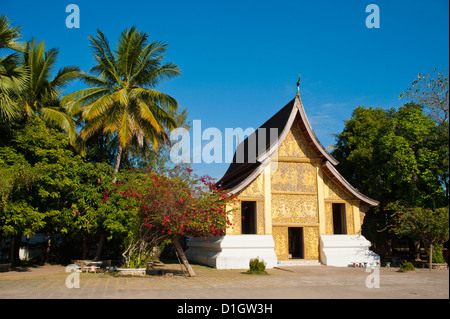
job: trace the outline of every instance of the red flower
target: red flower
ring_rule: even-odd
[[[108,199],[108,191],[105,191],[103,197],[103,203],[105,203]]]

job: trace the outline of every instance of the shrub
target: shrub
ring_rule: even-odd
[[[410,262],[404,261],[401,265],[400,263],[400,267],[399,271],[403,272],[408,271],[415,271],[415,269],[414,265]]]
[[[255,259],[251,259],[249,263],[249,268],[250,268],[247,272],[247,274],[267,274],[266,270],[265,272],[266,267],[266,263],[264,261],[260,261],[259,258],[253,258]]]
[[[442,244],[437,244],[433,246],[432,263],[445,263],[445,258],[444,260],[443,252],[444,248]]]

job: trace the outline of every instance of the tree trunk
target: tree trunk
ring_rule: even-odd
[[[9,262],[13,264],[14,265],[18,265],[20,262],[20,252],[19,254],[20,247],[22,234],[19,235],[15,235],[10,238],[10,243],[9,258]]]
[[[12,264],[14,263],[14,254],[15,242],[15,238],[13,235],[10,239],[9,247],[8,262]]]
[[[88,258],[88,251],[87,238],[83,238],[83,244],[82,259],[85,260]]]
[[[47,245],[45,254],[45,258],[44,263],[49,263],[50,250],[51,246],[51,237],[52,237],[50,233],[49,236],[47,240]]]
[[[429,269],[431,272],[432,268],[432,261],[433,249],[433,245],[431,242],[430,246],[429,259]]]
[[[115,165],[114,170],[116,174],[119,170],[121,159],[123,151],[123,149],[122,145],[119,144],[119,146],[117,154],[115,160]],[[117,182],[116,181],[116,175],[113,180],[113,183]]]
[[[188,273],[190,277],[194,277],[195,276],[195,272],[194,271],[190,265],[188,261],[180,244],[179,243],[178,238],[175,238],[172,240],[173,242],[177,252],[181,259],[183,264],[188,272]]]
[[[415,241],[413,242],[414,248],[414,255],[415,261],[419,261],[421,260],[420,257],[420,241]]]
[[[393,247],[392,238],[388,238],[387,243],[387,254],[388,256],[392,256],[393,252]]]
[[[106,233],[101,233],[100,236],[99,241],[97,245],[96,256],[95,254],[94,260],[98,260],[101,259],[102,250],[104,243],[104,242],[106,238]]]

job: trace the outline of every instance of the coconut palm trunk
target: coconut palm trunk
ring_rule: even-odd
[[[119,145],[115,160],[114,171],[114,172],[116,175],[113,179],[113,183],[115,183],[117,179],[117,174],[119,170],[122,156],[123,150],[123,149],[122,145]]]

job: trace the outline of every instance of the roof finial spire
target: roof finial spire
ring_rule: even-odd
[[[299,85],[300,87],[301,75],[299,71],[299,78],[297,82],[297,94],[299,95],[300,94],[300,90]]]

